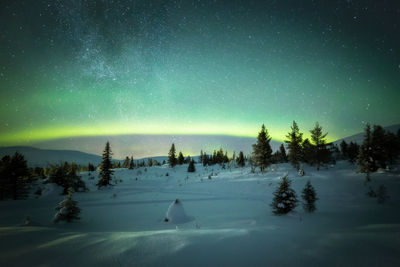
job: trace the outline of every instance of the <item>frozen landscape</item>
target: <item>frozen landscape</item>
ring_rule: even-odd
[[[81,193],[74,193],[73,198],[79,202],[81,220],[70,223],[52,223],[56,205],[65,197],[60,195],[61,188],[53,184],[36,184],[44,189],[41,197],[36,198],[33,194],[28,200],[0,201],[0,266],[279,266],[398,266],[400,261],[400,166],[393,166],[390,171],[380,171],[371,175],[372,181],[369,185],[375,187],[384,183],[391,198],[385,204],[378,204],[376,198],[368,198],[364,174],[357,173],[357,166],[340,160],[336,165],[317,170],[313,167],[305,166],[305,176],[300,177],[295,169],[287,163],[272,165],[265,174],[251,172],[250,167],[222,169],[219,165],[205,167],[196,163],[196,173],[187,173],[187,164],[171,168],[166,165],[134,169],[115,169],[115,179],[119,181],[114,187],[96,190],[97,173],[80,173],[90,191]],[[306,181],[310,180],[316,190],[319,199],[316,203],[317,209],[315,213],[305,213],[300,205],[291,214],[280,216],[273,215],[270,205],[279,179],[286,173],[292,181],[292,185],[299,198]],[[187,216],[176,211],[174,216],[184,216],[186,220],[164,221],[168,210],[177,198]],[[30,221],[24,226],[27,215]]]

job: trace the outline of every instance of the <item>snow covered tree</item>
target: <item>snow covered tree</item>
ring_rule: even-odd
[[[111,185],[111,181],[113,173],[112,167],[111,156],[112,154],[109,142],[107,141],[102,157],[102,162],[100,166],[99,180],[97,184],[98,188],[105,186]]]
[[[263,123],[261,130],[258,135],[257,142],[257,143],[253,145],[253,157],[255,165],[260,168],[261,172],[264,172],[265,168],[269,166],[271,164],[272,160],[272,150],[270,144],[271,139],[268,133]]]
[[[289,151],[288,156],[288,160],[292,165],[294,167],[298,169],[299,167],[299,162],[301,158],[302,148],[301,149],[302,137],[303,133],[300,133],[299,128],[296,122],[294,121],[293,120],[293,125],[291,126],[291,130],[286,137],[285,143],[287,143]]]
[[[319,170],[321,163],[328,161],[325,157],[328,152],[326,149],[326,139],[327,133],[323,133],[322,131],[322,127],[320,126],[318,122],[316,122],[315,126],[311,131],[310,129],[311,137],[312,142],[313,140],[315,151],[314,156],[314,160],[312,160],[316,163],[317,167],[317,170]]]
[[[180,165],[184,164],[185,159],[182,153],[183,152],[179,152],[177,160],[177,164]]]
[[[315,201],[318,200],[316,192],[310,181],[308,180],[302,192],[303,205],[303,209],[308,212],[314,212],[316,209],[315,205]]]
[[[240,167],[244,167],[245,165],[245,160],[244,155],[242,151],[241,152],[240,150],[239,155],[236,160],[237,165]]]
[[[176,152],[174,143],[172,143],[170,150],[168,154],[168,162],[170,167],[174,167],[177,163]]]
[[[294,209],[297,205],[298,202],[297,197],[295,192],[291,187],[291,182],[286,174],[284,177],[282,177],[280,182],[277,188],[274,193],[273,203],[272,201],[271,206],[273,209],[273,213],[276,215],[280,215],[288,213]]]
[[[366,182],[370,181],[370,173],[376,170],[376,166],[374,162],[373,155],[372,147],[371,132],[371,128],[369,124],[367,124],[365,128],[365,133],[363,143],[360,148],[358,158],[358,162],[357,162],[360,168],[360,172],[365,173],[366,173]]]
[[[187,171],[190,172],[195,172],[195,163],[193,159],[192,159],[189,164]]]
[[[77,201],[76,201],[72,199],[72,195],[74,191],[71,187],[68,190],[68,194],[65,199],[61,202],[59,204],[56,208],[57,213],[55,214],[54,219],[53,221],[56,223],[60,221],[72,222],[74,220],[79,220],[80,209],[77,204]]]

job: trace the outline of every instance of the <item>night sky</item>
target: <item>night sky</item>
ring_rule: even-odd
[[[78,1],[2,0],[0,4],[0,145],[20,145],[60,138],[135,134],[222,135],[255,137],[263,122],[275,140],[282,141],[293,120],[297,121],[302,132],[308,132],[317,120],[329,134],[329,139],[333,140],[361,132],[366,122],[384,125],[400,124],[400,1],[368,0],[364,1],[340,0],[324,1],[183,1]]]

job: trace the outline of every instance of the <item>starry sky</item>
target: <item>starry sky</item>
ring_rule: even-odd
[[[361,132],[366,122],[386,126],[400,123],[400,2],[383,0],[281,1],[218,1],[146,1],[112,0],[107,1],[49,0],[2,0],[0,4],[0,145],[24,145],[58,139],[98,136],[141,135],[214,135],[244,137],[255,137],[263,122],[275,141],[283,141],[294,119],[298,122],[301,131],[308,132],[317,120],[326,131],[330,141]]]

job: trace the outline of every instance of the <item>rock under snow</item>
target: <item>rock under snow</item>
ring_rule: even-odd
[[[188,222],[192,220],[192,218],[188,217],[185,212],[182,204],[180,200],[178,199],[177,199],[171,203],[167,211],[165,222],[166,221],[170,222],[174,224],[179,224]]]

